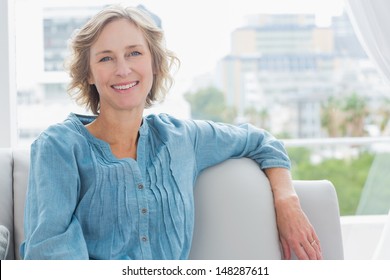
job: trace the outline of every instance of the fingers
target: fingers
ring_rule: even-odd
[[[320,242],[316,235],[314,238],[310,237],[310,239],[306,237],[302,238],[304,240],[300,242],[296,241],[298,240],[293,241],[291,240],[289,241],[285,239],[281,238],[281,242],[283,250],[283,255],[284,259],[291,259],[291,253],[290,248],[293,250],[296,256],[300,260],[319,260],[323,259],[322,254]]]
[[[298,244],[294,249],[295,254],[299,260],[308,260],[310,259],[308,254],[306,252],[307,249],[302,244]]]
[[[305,253],[305,259],[311,260],[315,260],[319,259],[317,257],[318,254],[317,253],[318,248],[315,240],[314,241],[310,241],[312,242],[306,241],[301,247],[304,249]]]
[[[283,239],[281,239],[281,241],[283,252],[283,259],[288,260],[292,259],[291,258],[291,253],[290,248],[287,242]]]
[[[307,239],[301,243],[301,245],[300,256],[296,255],[299,259],[302,255],[302,259],[315,260],[321,260],[322,258],[322,253],[319,239],[318,239],[316,235],[314,238],[309,241],[309,239]]]
[[[320,241],[318,237],[313,230],[312,235],[312,241],[310,243],[311,246],[314,250],[316,254],[314,259],[322,260],[322,252],[321,245]]]
[[[319,260],[323,259],[322,255],[322,251],[319,239],[316,237],[311,243],[311,245],[315,251],[316,253],[316,257],[315,259]]]

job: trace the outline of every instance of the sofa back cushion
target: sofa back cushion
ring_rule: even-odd
[[[20,260],[20,255],[19,250],[21,242],[23,242],[24,238],[24,208],[25,204],[26,192],[28,183],[28,179],[30,160],[30,155],[29,150],[25,149],[13,149],[13,158],[14,162],[13,167],[13,188],[14,198],[13,196],[14,204],[14,230],[15,258]]]
[[[282,255],[280,248],[274,208],[272,191],[268,179],[255,162],[246,158],[240,159],[231,159],[203,171],[198,178],[195,190],[195,227],[190,259],[238,260],[259,259],[281,259]]]

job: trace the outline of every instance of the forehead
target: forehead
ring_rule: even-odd
[[[105,25],[102,30],[97,39],[92,46],[91,49],[101,48],[110,49],[120,47],[136,45],[141,45],[148,46],[144,36],[143,32],[132,22],[126,19],[117,19]]]

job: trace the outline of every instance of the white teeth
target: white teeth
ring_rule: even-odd
[[[133,87],[138,83],[136,82],[133,83],[125,85],[113,86],[113,88],[120,90],[125,90]]]

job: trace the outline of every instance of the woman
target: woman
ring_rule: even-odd
[[[78,100],[93,112],[95,116],[83,116],[72,114],[62,123],[50,127],[38,137],[31,147],[31,167],[25,213],[25,240],[21,247],[21,255],[26,259],[186,259],[190,251],[194,221],[193,186],[198,174],[204,169],[230,158],[248,157],[258,162],[270,180],[274,196],[280,238],[285,258],[290,258],[291,248],[300,259],[321,259],[321,250],[318,238],[301,209],[297,196],[293,189],[289,171],[290,163],[282,144],[265,131],[249,125],[239,127],[203,121],[179,120],[165,114],[142,117],[144,109],[163,97],[171,84],[170,68],[178,59],[165,48],[162,33],[145,13],[133,8],[115,7],[106,8],[94,17],[77,33],[72,42],[73,55],[69,66],[71,78],[70,90],[77,89]]]

